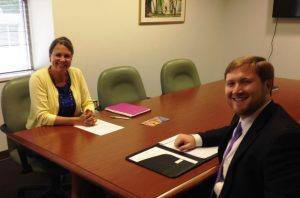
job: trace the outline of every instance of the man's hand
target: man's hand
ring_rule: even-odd
[[[175,147],[182,151],[187,151],[192,149],[195,148],[196,144],[194,137],[191,135],[183,134],[179,134],[176,139],[174,143]]]

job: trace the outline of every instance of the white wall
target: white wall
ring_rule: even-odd
[[[31,33],[32,52],[33,56],[33,63],[35,68],[39,68],[44,66],[49,63],[49,57],[48,48],[49,44],[54,38],[53,16],[52,9],[52,0],[28,0],[29,6],[28,5],[29,14]]]
[[[186,18],[185,23],[181,24],[153,25],[138,25],[139,1],[132,1],[116,0],[112,1],[96,0],[89,0],[88,3],[84,3],[80,0],[53,0],[53,6],[55,35],[60,36],[64,35],[70,38],[73,42],[75,49],[75,54],[73,65],[81,68],[86,76],[91,94],[95,99],[97,98],[96,85],[98,76],[104,69],[115,66],[126,65],[130,65],[136,67],[142,76],[148,97],[149,96],[161,95],[160,84],[160,70],[163,63],[170,59],[186,57],[192,59],[198,67],[201,79],[203,83],[220,78],[214,74],[212,65],[219,65],[219,60],[215,59],[213,52],[220,50],[220,48],[214,49],[220,41],[219,35],[221,20],[221,5],[218,0],[203,1],[195,0],[187,1],[186,10]],[[70,12],[66,12],[66,8]]]
[[[271,50],[271,42],[275,27],[276,19],[272,19],[273,0],[225,0],[224,15],[224,25],[223,32],[225,32],[225,42],[222,51],[224,54],[224,63],[228,62],[234,57],[247,54],[255,54],[263,56],[267,58],[269,57]],[[275,75],[278,77],[283,77],[287,78],[300,79],[300,69],[299,65],[300,59],[299,53],[300,49],[300,19],[278,19],[277,31],[274,39],[274,43],[273,53],[270,59],[275,68]]]
[[[68,37],[74,42],[75,54],[73,65],[81,68],[85,75],[93,98],[97,98],[96,84],[99,73],[109,67],[124,65],[131,65],[136,67],[142,76],[148,96],[160,95],[160,70],[163,63],[169,59],[185,57],[193,60],[197,66],[202,84],[223,78],[224,69],[231,60],[239,55],[252,54],[269,57],[271,42],[275,25],[275,21],[271,18],[273,0],[187,0],[185,24],[151,25],[138,25],[138,1],[113,0],[109,1],[101,0],[91,0],[87,1],[75,0],[53,0],[54,30],[56,37],[64,35]],[[274,40],[274,51],[270,61],[274,63],[276,71],[276,76],[289,78],[300,79],[300,68],[298,67],[300,46],[300,20],[286,20],[280,19],[278,24],[277,33]],[[0,151],[5,149],[5,139],[0,136]]]

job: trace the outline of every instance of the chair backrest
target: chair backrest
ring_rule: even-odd
[[[3,115],[4,122],[9,132],[13,132],[26,129],[25,124],[26,126],[27,118],[29,113],[30,107],[29,82],[29,80],[30,76],[26,76],[22,77],[19,77],[11,80],[7,82],[3,88],[1,98],[2,115]]]
[[[167,61],[163,66],[161,70],[161,86],[162,94],[167,94],[165,93],[173,92],[189,88],[200,85],[200,81],[199,77],[198,72],[195,65],[191,60],[187,59],[175,59],[173,60]]]
[[[147,98],[144,86],[141,78],[138,72],[134,67],[128,66],[118,66],[120,67],[115,67],[104,70],[99,76],[97,86],[98,98],[100,106],[100,110],[101,110],[110,105],[115,104],[122,102],[126,102],[130,103],[145,99]]]

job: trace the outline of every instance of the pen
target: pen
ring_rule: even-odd
[[[122,119],[129,119],[131,118],[119,116],[110,116],[111,118]]]

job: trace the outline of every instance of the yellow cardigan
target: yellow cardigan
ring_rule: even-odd
[[[32,74],[29,83],[30,94],[31,104],[29,116],[27,120],[26,128],[28,129],[48,125],[53,125],[59,110],[58,91],[51,79],[47,68],[42,68]],[[70,76],[71,82],[71,88],[76,104],[76,108],[74,116],[78,116],[87,109],[94,111],[95,108],[92,100],[90,96],[86,82],[82,73],[78,68],[70,67],[68,71]]]

